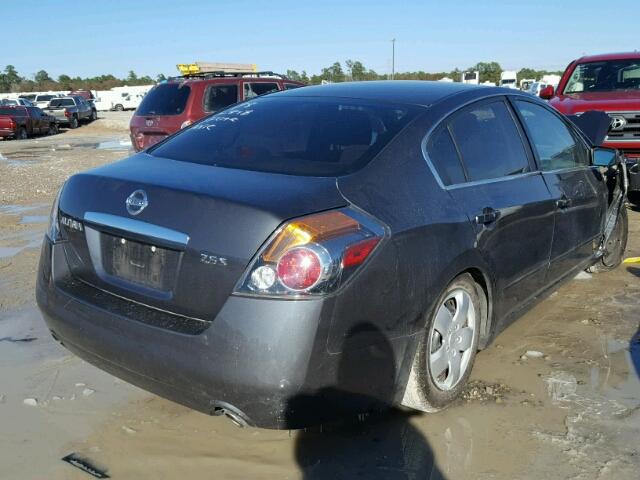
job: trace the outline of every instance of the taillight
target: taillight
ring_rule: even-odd
[[[17,124],[14,119],[10,119],[10,128],[11,130],[15,130],[17,126]]]
[[[134,139],[135,141],[135,146],[140,150],[142,150],[144,147],[144,134],[140,132],[136,134]]]
[[[64,116],[66,117],[70,117],[71,115],[71,113],[67,110],[64,111]]]
[[[370,256],[385,235],[385,227],[364,213],[351,208],[345,208],[302,217],[289,221],[280,227],[259,251],[236,287],[235,293],[258,295],[294,297],[323,295],[333,292],[343,285]]]

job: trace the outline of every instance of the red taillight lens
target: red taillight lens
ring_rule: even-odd
[[[302,291],[311,288],[320,280],[322,273],[322,267],[320,259],[318,255],[310,249],[302,247],[293,249],[285,253],[279,260],[277,264],[277,272],[279,280],[288,288],[292,290]]]
[[[70,112],[67,110],[65,110],[64,113],[65,117],[70,117]]]
[[[135,144],[139,150],[142,150],[144,147],[144,134],[142,133],[137,133],[135,137]]]
[[[345,208],[302,217],[290,221],[281,226],[266,243],[253,260],[236,288],[235,292],[239,293],[278,296],[322,295],[335,291],[364,263],[385,236],[385,227],[367,215],[353,209]]]
[[[375,237],[349,246],[346,250],[343,257],[342,264],[342,268],[351,268],[360,265],[370,254],[380,241],[380,237]]]

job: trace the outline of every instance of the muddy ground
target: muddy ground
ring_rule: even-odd
[[[578,276],[536,307],[500,335],[492,346],[478,355],[470,385],[463,399],[442,413],[428,415],[393,412],[343,426],[305,432],[239,429],[225,419],[208,417],[162,399],[124,383],[74,357],[50,338],[34,302],[34,285],[38,251],[54,194],[70,174],[125,157],[129,148],[126,113],[113,113],[90,125],[54,136],[24,141],[0,141],[0,479],[84,479],[92,477],[60,460],[73,451],[120,479],[218,478],[225,479],[399,479],[535,479],[636,479],[640,477],[640,346],[638,335],[640,316],[640,264],[623,266],[610,273]],[[630,210],[629,256],[640,256],[640,212]]]

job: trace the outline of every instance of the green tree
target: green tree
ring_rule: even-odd
[[[163,74],[161,73],[156,76],[156,82],[159,83],[167,80],[166,76]]]
[[[137,81],[139,79],[133,70],[130,70],[126,79],[126,81],[132,83]]]
[[[301,81],[302,76],[295,70],[287,69],[286,72],[286,77],[292,80],[297,81]]]
[[[62,74],[58,76],[57,81],[61,88],[65,90],[73,90],[71,77],[65,74]]]
[[[499,63],[495,62],[479,62],[473,67],[469,70],[475,70],[479,71],[480,77],[480,82],[489,81],[493,83],[498,84],[500,80],[500,76],[503,71]]]
[[[46,82],[51,82],[53,81],[45,70],[40,70],[35,74],[34,79],[36,83],[41,84],[45,83]]]

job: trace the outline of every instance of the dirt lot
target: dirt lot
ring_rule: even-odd
[[[131,479],[217,478],[232,479],[397,479],[479,478],[488,479],[637,479],[640,468],[640,343],[640,265],[626,265],[613,272],[595,275],[581,274],[502,333],[493,345],[478,355],[471,384],[462,400],[442,413],[429,415],[394,412],[346,426],[303,432],[239,429],[223,418],[211,418],[159,398],[120,381],[74,357],[51,339],[34,304],[34,285],[39,247],[54,194],[70,174],[125,157],[129,148],[126,113],[113,113],[90,125],[52,137],[0,144],[0,479],[80,479],[92,477],[60,460],[74,451],[107,471],[112,478]],[[630,210],[629,256],[640,256],[640,212]]]

